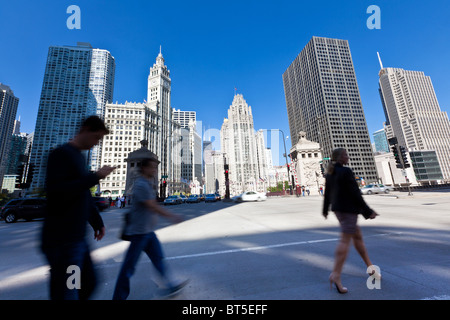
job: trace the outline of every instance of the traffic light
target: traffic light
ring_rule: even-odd
[[[225,182],[225,199],[228,200],[230,199],[229,179],[229,166],[228,164],[224,164]]]
[[[164,200],[166,197],[166,189],[167,183],[165,179],[166,178],[162,178],[161,183],[160,181],[160,186],[159,195],[160,199]]]
[[[405,147],[401,146],[399,146],[400,154],[401,157],[403,162],[404,168],[409,168],[410,166],[410,164],[408,162],[407,156],[406,152],[407,154]]]
[[[167,184],[166,180],[163,180],[162,186],[163,188],[163,195],[165,199],[166,196]]]
[[[396,167],[399,168],[403,168],[402,161],[401,161],[399,149],[397,144],[395,145],[393,145],[391,149],[394,155],[394,157],[396,161]]]
[[[229,166],[228,164],[224,164],[225,182],[226,181],[230,180],[229,179]]]
[[[31,185],[34,173],[34,166],[33,164],[29,164],[26,180],[24,188],[26,189],[30,187]]]
[[[324,169],[323,164],[320,164],[320,167],[322,176],[325,176],[325,172]]]
[[[17,168],[17,170],[18,176],[16,177],[15,186],[16,189],[22,189],[22,185],[24,170],[25,167],[24,164],[20,164]]]

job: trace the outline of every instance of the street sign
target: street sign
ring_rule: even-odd
[[[164,176],[160,176],[165,179],[165,178],[169,178],[168,177],[167,175],[162,175]]]
[[[323,158],[323,160],[330,160],[330,157],[325,157],[327,158]]]

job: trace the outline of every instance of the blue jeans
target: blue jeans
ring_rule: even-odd
[[[153,232],[146,234],[134,235],[130,236],[130,244],[118,276],[113,296],[113,300],[126,300],[130,292],[130,277],[134,274],[136,265],[139,259],[141,252],[144,251],[150,259],[157,270],[164,279],[166,278],[166,269],[161,245],[155,233]]]
[[[93,292],[97,283],[97,277],[90,255],[88,244],[84,241],[80,241],[49,248],[42,248],[44,253],[50,266],[50,299],[55,300],[87,300]],[[75,266],[79,268],[79,279],[75,280],[76,272],[69,270],[68,266]],[[69,288],[68,282],[71,284],[79,280],[79,289],[73,287]]]

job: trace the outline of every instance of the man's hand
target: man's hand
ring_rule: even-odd
[[[169,217],[169,218],[172,222],[173,223],[175,224],[183,222],[184,220],[182,216],[174,214],[171,214]]]
[[[96,173],[99,178],[99,179],[103,179],[107,176],[114,170],[117,168],[115,167],[107,166],[103,166],[103,167],[99,169]]]
[[[380,214],[377,214],[374,210],[371,215],[370,214],[369,219],[376,219],[374,218]]]
[[[105,227],[100,228],[99,230],[95,230],[94,233],[94,240],[95,238],[98,242],[99,241],[104,237],[105,233]]]

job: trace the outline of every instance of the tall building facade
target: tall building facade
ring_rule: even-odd
[[[370,139],[361,101],[349,45],[347,40],[313,37],[283,74],[283,81],[292,143],[299,140],[298,133],[302,131],[306,132],[306,138],[311,141],[319,142],[323,157],[330,158],[333,149],[340,147],[346,148],[350,157],[349,165],[357,176],[363,177],[366,181],[370,182],[378,180]]]
[[[5,174],[19,174],[18,168],[21,163],[26,163],[27,151],[27,133],[20,133],[18,134],[13,134],[11,138],[9,152],[8,150],[8,155],[5,167]]]
[[[158,114],[159,120],[159,128],[160,132],[157,143],[158,148],[155,152],[160,160],[160,164],[158,172],[160,181],[162,179],[169,179],[169,184],[175,184],[179,183],[180,174],[178,166],[174,167],[174,163],[178,161],[173,157],[178,157],[178,154],[174,154],[173,149],[174,144],[178,143],[173,132],[181,127],[173,122],[173,110],[171,106],[171,83],[170,72],[167,67],[160,48],[156,61],[150,69],[148,80],[147,103],[150,108]]]
[[[196,112],[194,111],[183,111],[179,109],[173,109],[173,120],[181,125],[182,128],[188,128],[191,122],[195,123],[196,121]]]
[[[398,68],[385,68],[382,67],[379,73],[379,88],[381,100],[386,117],[386,131],[389,139],[394,136],[397,137],[398,143],[408,149],[409,151],[434,150],[440,165],[444,180],[450,181],[450,123],[447,113],[441,111],[430,77],[425,75],[424,72],[406,70]]]
[[[257,191],[264,192],[267,190],[268,184],[268,171],[267,150],[265,144],[265,134],[267,134],[267,131],[260,129],[255,134],[255,140],[257,156],[258,172],[258,176]]]
[[[0,83],[0,181],[3,181],[3,175],[7,172],[5,172],[7,163],[8,151],[10,150],[10,146],[14,127],[14,124],[18,107],[19,100],[9,86]]]
[[[102,147],[101,166],[107,165],[117,167],[114,171],[104,179],[100,181],[100,190],[103,195],[115,197],[125,194],[126,179],[127,173],[127,164],[126,160],[129,154],[134,151],[141,148],[141,141],[145,139],[148,143],[148,149],[154,153],[157,148],[156,142],[159,130],[158,116],[156,112],[150,109],[146,104],[126,102],[125,104],[107,104],[105,110],[105,123],[110,131],[110,133],[104,137]]]
[[[202,182],[202,140],[200,136],[197,132],[196,123],[196,111],[184,111],[173,109],[173,116],[174,122],[180,124],[181,128],[181,182],[189,185],[194,181]]]
[[[49,48],[35,129],[31,158],[31,162],[35,167],[35,173],[31,188],[44,188],[45,182],[47,158],[50,150],[69,141],[76,133],[83,119],[91,115],[98,115],[103,118],[106,103],[112,101],[113,95],[115,68],[115,60],[107,50],[99,49],[93,49],[88,43],[78,43],[77,46],[53,46]],[[100,145],[87,152],[87,165],[92,170],[96,171],[100,163]]]
[[[221,139],[222,153],[224,154],[226,163],[229,167],[230,193],[235,194],[250,190],[258,190],[263,181],[259,178],[265,174],[259,170],[263,168],[259,163],[265,163],[264,141],[259,138],[257,140],[257,134],[254,129],[252,110],[241,94],[236,94],[228,111],[228,118],[224,120],[221,130]]]
[[[181,174],[182,139],[181,125],[173,119],[174,114],[170,106],[171,86],[170,73],[164,63],[164,59],[160,51],[148,77],[147,94],[147,100],[142,103],[127,102],[123,104],[111,103],[106,104],[105,113],[105,122],[111,133],[104,138],[101,155],[101,165],[113,165],[119,168],[100,183],[101,194],[115,196],[124,194],[126,190],[127,164],[126,160],[129,153],[141,148],[141,141],[146,140],[148,150],[155,154],[160,161],[158,172],[158,180],[161,185],[157,189],[161,192],[162,181],[167,181],[165,195],[184,190],[183,185],[180,180]]]
[[[214,193],[218,192],[219,194],[224,195],[226,190],[225,190],[224,161],[224,153],[210,149],[206,149],[204,154],[205,164],[204,170],[205,172],[205,181],[204,192],[207,194]]]
[[[378,152],[383,152],[385,153],[390,152],[389,146],[387,138],[385,129],[383,128],[373,133],[373,135],[375,146],[375,151]]]

